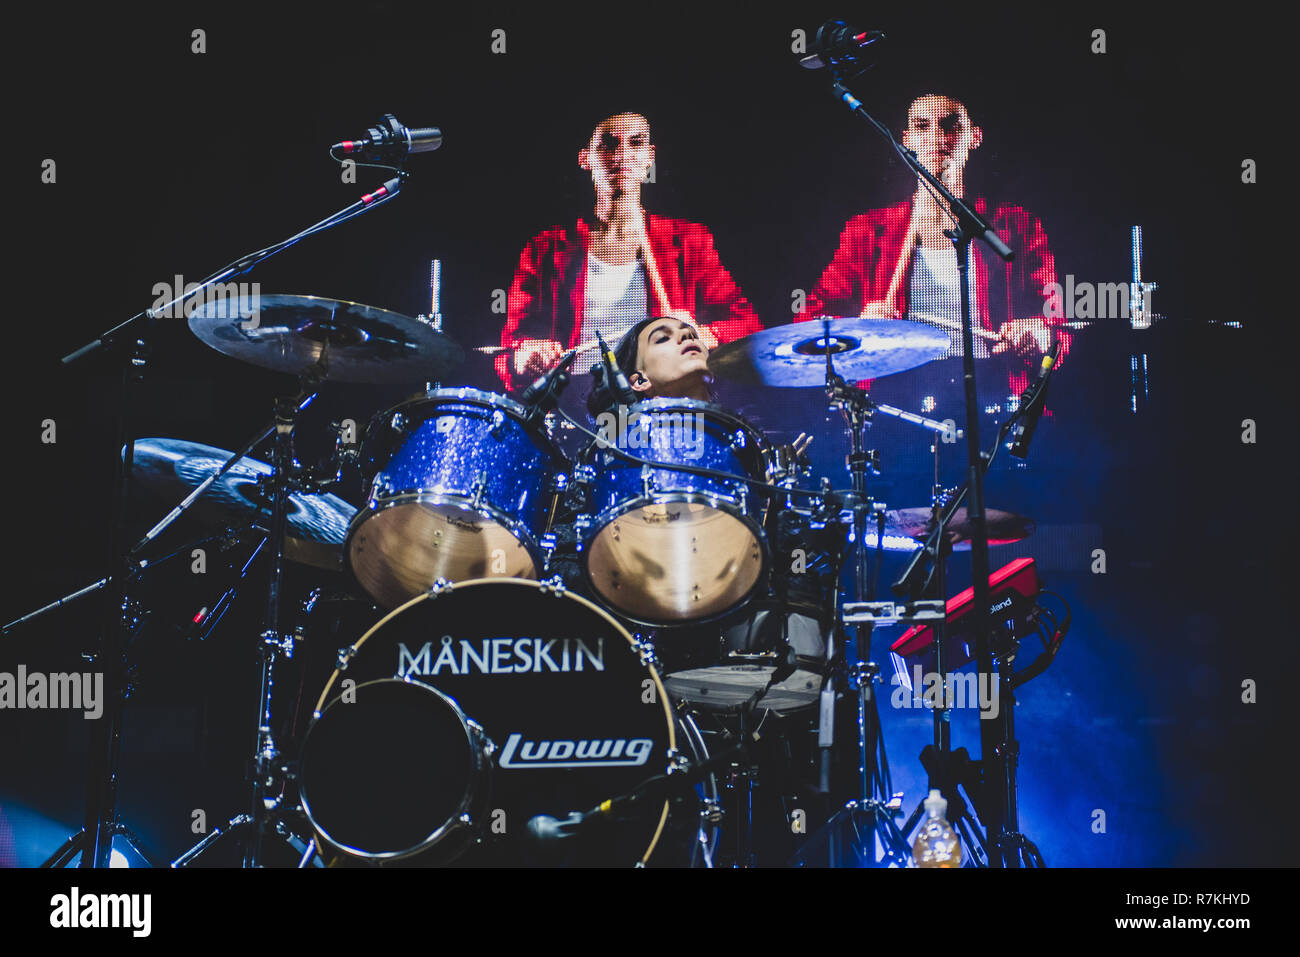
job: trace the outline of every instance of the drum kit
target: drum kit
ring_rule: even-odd
[[[808,862],[764,859],[755,850],[753,788],[765,775],[763,738],[785,738],[808,787],[833,801],[830,767],[856,766],[861,787],[847,815],[874,814],[887,862],[903,862],[900,796],[882,792],[883,743],[870,690],[879,669],[849,653],[847,626],[854,620],[865,659],[863,618],[845,618],[846,599],[874,603],[868,552],[899,540],[916,549],[932,531],[941,506],[889,509],[867,494],[873,455],[861,446],[871,416],[890,415],[936,435],[952,425],[877,403],[848,382],[915,369],[951,348],[948,334],[920,322],[842,318],[773,328],[714,350],[709,365],[716,378],[777,388],[822,388],[849,428],[851,487],[812,478],[802,447],[774,444],[742,417],[710,402],[656,397],[627,410],[638,438],[616,441],[562,415],[552,393],[526,402],[473,388],[441,388],[464,359],[464,350],[424,318],[314,296],[263,296],[254,329],[237,309],[200,307],[188,321],[197,338],[231,358],[298,377],[300,392],[277,401],[275,422],[235,452],[177,439],[139,438],[130,456],[135,483],[159,498],[183,499],[131,552],[136,555],[186,511],[213,527],[241,518],[263,532],[269,570],[248,808],[172,862],[189,866],[233,833],[249,867],[263,864],[263,843],[273,832],[292,844],[301,866],[446,865],[746,866]],[[325,464],[304,468],[292,453],[298,415],[330,383],[424,382],[417,395],[375,414],[352,441],[341,428]],[[282,559],[347,581],[350,602],[374,623],[342,648],[320,649],[314,625],[287,635],[280,625]],[[272,693],[279,665],[296,651],[329,662],[325,686],[306,689],[311,715],[282,741]],[[868,617],[873,624],[942,620],[942,601],[908,600]],[[988,509],[991,542],[1014,542],[1032,533],[1032,520]],[[555,436],[561,423],[590,439],[580,455],[567,455]],[[869,835],[836,863],[875,864],[879,854]],[[960,515],[947,524],[944,554],[968,541],[970,524]],[[249,457],[270,439],[269,462]],[[361,488],[346,489],[343,475],[355,471]]]

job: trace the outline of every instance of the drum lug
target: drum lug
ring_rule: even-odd
[[[393,431],[401,433],[405,431],[406,425],[406,418],[402,412],[395,412],[390,421],[390,427]]]
[[[492,418],[492,424],[489,430],[490,435],[495,439],[499,440],[504,432],[504,427],[507,420],[505,414],[499,409],[493,411]]]
[[[634,636],[633,645],[634,650],[638,653],[642,665],[648,667],[654,666],[657,667],[659,663],[655,651],[653,640],[648,638],[643,638],[638,635]]]
[[[545,594],[552,593],[557,597],[562,597],[567,593],[567,588],[561,576],[557,574],[549,578],[539,582],[540,590]]]
[[[683,773],[688,769],[689,762],[683,754],[675,748],[668,751],[668,762],[666,774]]]
[[[432,583],[428,591],[429,596],[435,598],[451,591],[454,586],[452,582],[444,578],[440,577]]]
[[[589,485],[594,482],[597,473],[595,466],[588,464],[583,464],[574,468],[573,473],[573,481],[578,484]]]
[[[712,824],[718,824],[723,820],[725,813],[719,802],[710,799],[702,802],[700,810],[700,816],[702,820]]]
[[[487,473],[480,471],[471,486],[472,504],[475,509],[480,508],[482,496],[486,490],[488,480]]]
[[[654,486],[653,477],[653,469],[648,465],[643,465],[641,469],[641,478],[643,489],[643,496],[647,498],[653,495],[656,490]]]
[[[734,451],[747,448],[748,444],[747,437],[744,431],[739,429],[732,433],[728,441],[729,448]]]
[[[350,646],[339,649],[336,660],[336,667],[340,670],[347,670],[351,659],[355,656],[356,651],[354,646]]]

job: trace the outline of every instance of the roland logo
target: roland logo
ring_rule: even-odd
[[[613,738],[570,740],[525,740],[520,733],[511,733],[502,751],[498,766],[513,769],[595,767],[636,767],[646,763],[653,749],[653,740],[644,738]]]
[[[1008,595],[1006,598],[990,607],[990,614],[995,612],[1011,606],[1013,601],[1012,596]]]

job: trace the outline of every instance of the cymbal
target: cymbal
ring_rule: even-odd
[[[1024,539],[1034,532],[1036,524],[1032,519],[1010,512],[985,508],[985,518],[990,546],[1010,544]],[[923,541],[934,528],[932,508],[927,507],[886,510],[886,526],[887,534],[892,530],[901,535]],[[969,551],[974,531],[966,507],[957,510],[948,524],[947,533],[954,551]]]
[[[334,571],[342,568],[342,547],[351,520],[357,509],[335,495],[290,491],[288,503],[284,555],[290,560]],[[218,469],[232,455],[231,451],[178,439],[146,438],[135,441],[132,480],[159,496],[178,502]],[[215,522],[232,519],[260,520],[269,526],[271,506],[269,490],[264,493],[256,480],[273,472],[270,464],[245,456],[220,477],[196,500],[190,510],[208,521]]]
[[[824,340],[821,320],[777,326],[720,346],[709,355],[709,369],[716,377],[735,382],[782,387],[811,387],[824,385],[828,347]],[[850,381],[881,377],[914,368],[942,355],[953,346],[949,334],[928,324],[903,320],[864,320],[856,317],[830,318],[830,350],[835,372]]]
[[[324,356],[329,382],[380,384],[441,380],[465,361],[464,350],[449,337],[420,320],[380,308],[314,296],[263,295],[220,299],[200,305],[190,316],[188,324],[198,338],[225,355],[271,370],[299,375]]]

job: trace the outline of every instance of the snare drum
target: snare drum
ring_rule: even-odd
[[[602,438],[578,472],[578,480],[587,483],[591,513],[580,517],[576,524],[583,549],[585,574],[599,598],[631,621],[653,625],[708,620],[728,613],[746,602],[766,572],[767,550],[762,526],[767,496],[753,493],[742,477],[762,479],[765,472],[762,435],[744,420],[712,404],[693,400],[664,398],[648,400],[598,418]],[[734,479],[708,477],[683,471],[633,463],[609,450],[610,444],[641,459],[730,473]]]
[[[301,751],[300,786],[303,807],[326,854],[347,863],[411,862],[510,865],[569,863],[610,866],[644,864],[663,844],[709,851],[716,841],[716,829],[700,838],[702,807],[717,807],[717,783],[708,778],[699,805],[689,801],[680,828],[668,828],[669,803],[651,801],[637,818],[611,826],[595,840],[579,836],[545,845],[531,837],[529,824],[543,815],[562,820],[573,811],[584,812],[670,769],[680,748],[683,758],[704,759],[700,734],[674,715],[654,663],[614,618],[593,604],[553,585],[509,578],[440,586],[389,613],[347,650],[319,699]],[[668,840],[670,829],[687,833]]]
[[[378,414],[368,427],[361,455],[363,474],[371,487],[366,505],[352,519],[345,548],[349,565],[359,584],[383,607],[392,608],[428,590],[439,579],[458,581],[491,577],[539,578],[544,563],[539,542],[551,521],[557,486],[569,467],[562,454],[540,430],[524,426],[527,409],[510,399],[491,393],[464,388],[433,391]]]

